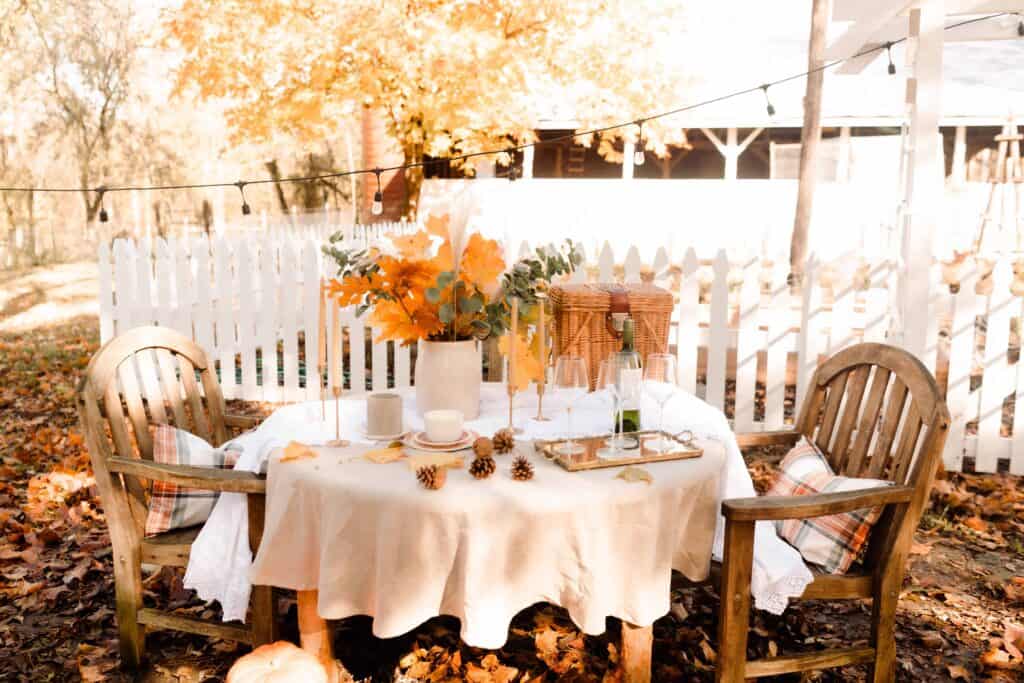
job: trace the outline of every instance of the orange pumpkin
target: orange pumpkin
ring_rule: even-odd
[[[236,661],[227,675],[226,683],[328,683],[328,673],[317,657],[288,642],[278,641],[258,648]]]

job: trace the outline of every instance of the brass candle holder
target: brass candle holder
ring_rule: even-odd
[[[342,392],[342,388],[339,384],[331,387],[334,398],[335,406],[336,438],[325,443],[327,447],[344,447],[350,445],[350,441],[341,438],[340,431],[340,401]]]
[[[509,402],[508,409],[508,429],[519,435],[523,430],[515,426],[513,420],[514,398],[516,392],[515,375],[516,346],[518,339],[519,297],[512,297],[511,304],[510,322],[506,385]]]
[[[537,383],[538,409],[537,414],[532,420],[542,422],[550,421],[550,418],[543,415],[543,398],[546,390],[547,364],[548,355],[547,350],[546,305],[548,297],[545,292],[537,294],[539,308],[537,333],[539,336],[539,357],[542,373]]]

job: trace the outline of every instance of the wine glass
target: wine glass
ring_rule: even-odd
[[[643,370],[644,390],[659,406],[659,428],[660,435],[652,449],[659,453],[666,453],[671,449],[670,442],[664,436],[664,414],[666,405],[677,393],[676,381],[677,377],[676,364],[676,359],[674,355],[657,353],[648,355]]]
[[[622,452],[624,439],[620,435],[622,418],[620,393],[618,387],[617,366],[613,357],[600,362],[595,391],[605,391],[611,399],[612,407],[612,437],[607,440],[607,448],[602,449],[601,455],[612,458]]]
[[[566,401],[566,406],[568,426],[568,440],[557,448],[558,452],[567,455],[577,454],[585,450],[582,445],[575,443],[572,422],[572,412],[576,403],[589,392],[589,379],[586,362],[583,358],[565,355],[557,359],[554,372],[553,385]]]

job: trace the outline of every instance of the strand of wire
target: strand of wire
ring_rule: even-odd
[[[852,55],[827,62],[809,70],[698,102],[624,122],[569,133],[542,141],[522,143],[498,149],[486,150],[368,169],[357,169],[305,176],[294,176],[276,179],[272,178],[191,184],[99,186],[88,188],[0,187],[0,192],[16,192],[97,193],[101,195],[113,192],[138,191],[162,191],[237,187],[241,190],[244,186],[276,183],[288,183],[309,182],[367,174],[375,174],[378,178],[381,173],[405,170],[467,160],[480,157],[514,153],[543,144],[553,144],[633,126],[641,127],[645,122],[668,117],[759,91],[764,91],[769,116],[774,115],[774,107],[767,98],[769,88],[804,78],[812,74],[830,69],[842,63],[884,50],[891,54],[891,47],[907,41],[907,36],[865,49]],[[1008,12],[1000,12],[965,20],[945,26],[944,31],[1013,14]],[[889,74],[896,73],[890,57]]]

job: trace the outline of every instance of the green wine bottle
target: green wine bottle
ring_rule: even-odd
[[[630,433],[640,431],[640,407],[642,372],[640,354],[635,350],[634,331],[634,320],[627,317],[623,322],[622,335],[622,350],[615,355],[617,382],[617,389],[619,396],[619,411],[616,416],[615,427],[616,432]]]

